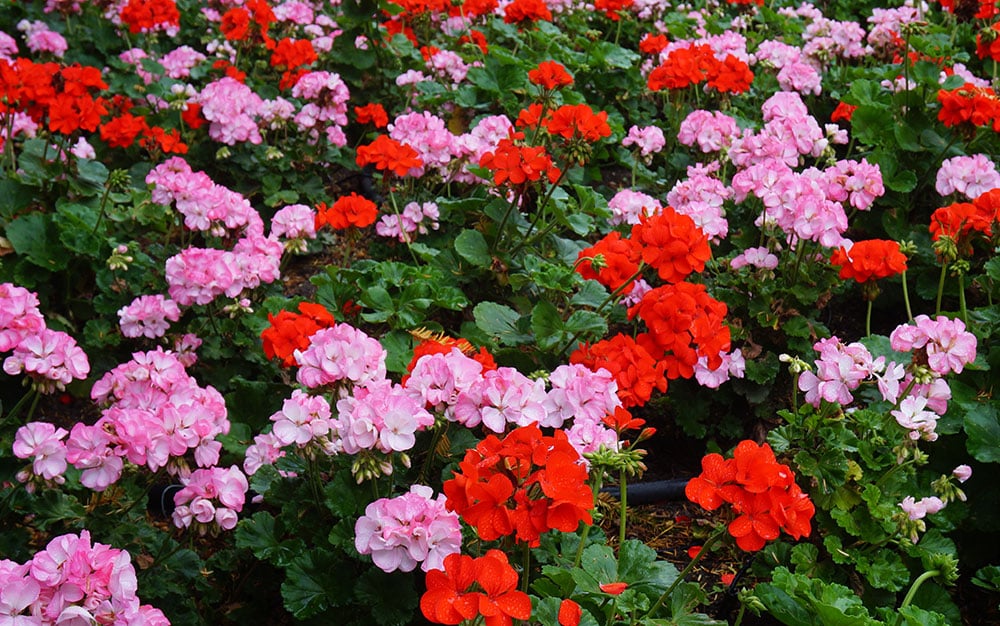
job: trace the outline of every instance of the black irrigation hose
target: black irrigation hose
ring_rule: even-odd
[[[633,484],[629,483],[627,487],[628,504],[650,504],[660,502],[681,500],[685,498],[684,491],[689,479],[671,479],[655,481],[643,482]],[[602,488],[602,492],[617,498],[620,494],[618,487],[611,486]]]

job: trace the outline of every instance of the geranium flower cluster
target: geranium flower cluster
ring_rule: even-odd
[[[854,243],[849,249],[842,246],[833,252],[830,264],[841,267],[839,275],[841,279],[852,279],[860,283],[864,283],[900,274],[907,270],[907,258],[900,250],[899,243],[893,240],[867,240]]]
[[[238,513],[242,510],[249,485],[247,478],[235,465],[228,468],[214,467],[195,470],[190,475],[181,478],[182,488],[173,495],[175,508],[172,514],[172,522],[179,528],[197,527],[199,534],[235,528],[238,520]]]
[[[532,610],[530,597],[518,589],[518,574],[510,564],[506,554],[499,550],[491,549],[483,556],[476,558],[460,554],[451,554],[445,558],[442,567],[428,571],[426,578],[427,590],[420,599],[421,612],[431,623],[454,625],[483,616],[486,626],[510,626],[514,620],[529,620]]]
[[[424,572],[444,569],[445,558],[460,551],[462,538],[460,521],[457,514],[446,509],[444,493],[434,498],[432,488],[422,485],[412,485],[408,493],[392,498],[381,498],[367,505],[364,515],[359,518],[355,525],[355,547],[361,555],[370,555],[376,566],[386,572],[401,571],[412,571],[419,564]]]
[[[731,459],[715,453],[707,455],[702,459],[702,473],[689,481],[684,490],[688,499],[713,512],[725,503],[730,504],[737,517],[729,523],[728,530],[742,550],[753,552],[762,549],[767,542],[777,539],[782,531],[796,539],[809,535],[815,508],[808,495],[801,490],[795,482],[794,472],[786,465],[778,463],[770,446],[747,440],[738,443]]]
[[[943,161],[937,173],[935,181],[935,189],[942,196],[947,196],[953,194],[960,194],[971,200],[976,198],[988,191],[1000,187],[1000,173],[993,162],[986,154],[976,154],[969,156],[959,156],[950,158]]]
[[[137,595],[136,573],[128,552],[92,541],[89,531],[83,530],[78,534],[67,534],[56,537],[24,564],[6,559],[0,560],[0,588],[4,589],[0,601],[0,611],[5,617],[4,622],[13,625],[54,626],[64,624],[105,624],[111,626],[142,624],[149,626],[169,626],[170,622],[159,609],[141,602]]]
[[[283,310],[276,315],[268,314],[269,327],[262,331],[261,336],[265,356],[270,359],[279,359],[283,367],[291,367],[296,364],[295,351],[309,348],[311,337],[316,331],[333,326],[335,322],[333,315],[322,305],[302,301],[298,306],[299,313]]]
[[[164,467],[172,474],[184,476],[189,470],[185,455],[192,450],[195,462],[203,468],[218,463],[221,444],[214,438],[230,431],[225,403],[220,393],[212,387],[202,387],[187,373],[175,353],[158,350],[134,354],[132,360],[114,368],[94,384],[91,394],[95,401],[104,405],[101,418],[93,425],[78,423],[73,426],[66,442],[66,460],[82,471],[80,480],[83,485],[96,491],[102,491],[120,478],[124,458],[136,465],[145,465],[153,472]],[[46,440],[36,442],[34,449],[22,448],[22,458],[52,455],[51,446],[58,431]],[[51,472],[43,472],[42,477],[48,479]]]
[[[422,235],[428,234],[429,230],[436,230],[440,227],[438,220],[440,216],[439,207],[435,202],[426,202],[422,203],[410,202],[405,205],[399,214],[393,214],[383,215],[375,228],[379,236],[395,238],[402,242],[411,242],[415,240],[417,234]]]
[[[314,71],[302,74],[292,88],[292,96],[307,101],[293,118],[296,125],[307,134],[311,143],[315,143],[322,135],[332,145],[340,147],[346,145],[347,139],[342,129],[347,123],[347,103],[350,97],[349,89],[338,74],[325,71]]]
[[[651,71],[647,78],[647,86],[652,92],[664,89],[681,89],[704,82],[709,87],[721,93],[739,94],[748,90],[755,76],[745,61],[732,54],[717,55],[710,45],[692,43],[685,46],[678,46],[661,53],[661,64]]]
[[[1000,188],[989,190],[975,198],[972,202],[957,202],[937,209],[932,213],[929,228],[934,244],[934,250],[939,258],[949,262],[961,258],[972,257],[974,243],[977,239],[993,237],[993,224],[1000,220]]]
[[[86,354],[69,334],[47,328],[45,320],[39,309],[39,302],[36,294],[11,283],[0,283],[0,353],[13,351],[3,362],[3,371],[12,376],[24,373],[29,376],[35,389],[43,394],[61,390],[74,379],[85,380],[90,372],[90,365]]]
[[[467,452],[454,477],[445,482],[443,487],[449,510],[453,510],[467,523],[475,528],[480,539],[488,541],[510,536],[532,547],[539,546],[541,534],[553,529],[573,533],[581,523],[592,523],[593,495],[587,483],[588,474],[579,454],[561,430],[556,430],[553,436],[543,436],[537,423],[515,429],[502,439],[492,434]]]

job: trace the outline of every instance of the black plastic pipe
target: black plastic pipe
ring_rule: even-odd
[[[670,479],[664,480],[634,483],[629,483],[627,487],[628,504],[651,504],[660,502],[681,500],[685,498],[684,491],[689,479]],[[617,498],[620,493],[619,488],[615,486],[602,488],[602,493],[607,493]]]

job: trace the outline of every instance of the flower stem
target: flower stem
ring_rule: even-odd
[[[625,469],[620,470],[619,486],[620,492],[619,531],[619,553],[625,540],[627,516],[627,475]]]
[[[899,608],[901,610],[909,605],[921,585],[927,580],[939,575],[941,570],[934,569],[934,570],[925,571],[911,585],[902,603]],[[902,622],[903,616],[898,614],[895,621],[896,626],[899,626]]]
[[[574,560],[573,568],[579,567],[582,559],[582,556],[592,524],[584,525],[583,532],[581,536],[580,541]],[[595,508],[596,508],[597,498],[602,487],[603,479],[603,470],[599,469],[595,478],[593,488],[593,496]]]
[[[522,573],[521,588],[522,592],[527,593],[529,585],[529,578],[531,558],[531,550],[529,545],[526,541],[523,545],[522,556]]]
[[[960,272],[958,276],[960,314],[963,321],[968,327],[968,317],[966,299],[964,288],[964,273]]]
[[[726,527],[722,527],[712,535],[708,539],[697,554],[679,574],[675,580],[659,598],[650,610],[646,613],[645,618],[650,618],[663,604],[679,584],[683,581],[693,568],[708,552],[710,547],[721,537],[726,533]]]
[[[872,333],[871,332],[871,318],[873,306],[873,300],[869,298],[867,305],[866,313],[865,324],[866,337],[870,337]]]
[[[901,275],[904,301],[909,322],[913,322],[913,317],[908,291],[906,270],[904,270]]]
[[[945,283],[947,267],[947,263],[943,262],[938,287],[935,310],[935,315],[939,315],[941,312],[941,304]]]

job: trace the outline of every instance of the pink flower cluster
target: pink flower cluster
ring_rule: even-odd
[[[301,204],[295,204],[284,207],[275,213],[271,222],[271,237],[285,240],[284,245],[286,251],[301,252],[306,252],[307,240],[316,239],[316,231],[315,227],[316,213],[312,208]]]
[[[623,147],[635,146],[643,157],[647,158],[647,162],[651,159],[653,154],[659,153],[665,146],[666,142],[663,131],[657,126],[640,127],[633,124],[630,128],[626,137],[622,141]]]
[[[634,225],[639,223],[642,216],[650,216],[658,214],[663,208],[660,202],[651,196],[646,194],[628,189],[623,189],[615,194],[608,202],[608,206],[613,215],[609,218],[609,224],[613,226],[624,224]]]
[[[348,88],[338,74],[325,71],[314,71],[303,74],[292,88],[292,96],[307,101],[293,118],[299,129],[308,133],[313,142],[317,141],[322,133],[332,145],[340,147],[346,145],[347,139],[342,129],[347,123],[347,105],[350,95]]]
[[[21,564],[5,559],[0,561],[0,623],[16,626],[73,626],[87,624],[99,624],[111,626],[169,626],[169,622],[161,611],[149,605],[142,605],[137,595],[136,574],[128,552],[99,543],[92,543],[89,531],[83,530],[78,534],[65,534],[53,539],[27,563]]]
[[[906,513],[909,519],[914,521],[923,519],[925,516],[937,513],[945,507],[945,503],[939,498],[935,496],[925,497],[916,502],[913,496],[906,496],[899,505],[902,510]]]
[[[975,335],[965,330],[965,324],[959,319],[950,319],[940,315],[934,320],[925,315],[920,315],[914,318],[914,325],[905,324],[896,328],[890,336],[891,345],[894,350],[903,351],[921,350],[926,352],[927,365],[936,375],[943,376],[951,372],[962,373],[964,366],[973,362],[976,357],[977,341]]]
[[[412,176],[422,176],[427,168],[433,168],[446,177],[448,173],[448,168],[452,161],[461,155],[455,141],[456,137],[451,133],[443,119],[426,111],[402,114],[388,125],[389,136],[396,141],[409,145],[416,149],[425,167],[411,170]]]
[[[145,465],[153,472],[165,466],[170,473],[184,475],[189,470],[185,455],[193,450],[194,461],[203,468],[218,463],[221,445],[215,438],[230,431],[225,403],[220,393],[211,386],[203,388],[187,373],[175,354],[159,349],[133,355],[133,359],[111,370],[95,383],[91,395],[96,402],[106,405],[99,420],[93,425],[75,423],[68,437],[66,457],[69,463],[82,470],[81,484],[100,492],[120,478],[124,458],[136,465]]]
[[[667,203],[678,213],[690,217],[695,223],[712,241],[717,242],[725,238],[728,233],[728,224],[723,207],[724,202],[733,196],[732,189],[712,175],[718,168],[716,162],[712,167],[692,166],[687,169],[687,179],[679,180],[667,195]]]
[[[17,458],[24,459],[32,458],[32,467],[18,473],[17,477],[20,482],[25,483],[29,492],[34,491],[33,477],[44,485],[61,484],[65,482],[64,474],[67,468],[66,447],[62,440],[68,435],[68,431],[46,422],[29,422],[17,430],[12,448],[13,453]]]
[[[248,142],[256,145],[263,141],[258,128],[257,119],[260,115],[264,102],[252,89],[230,77],[226,76],[205,86],[195,100],[202,108],[202,114],[210,123],[208,133],[212,140],[232,146],[238,143]]]
[[[126,337],[134,338],[142,336],[153,339],[163,336],[169,328],[170,322],[177,322],[180,317],[180,311],[177,303],[172,300],[167,299],[161,294],[139,296],[130,304],[118,311],[122,334]]]
[[[952,194],[960,194],[969,199],[973,199],[990,190],[1000,187],[1000,173],[993,162],[986,154],[977,154],[970,156],[960,156],[944,159],[937,173],[935,188],[941,196],[948,196]]]
[[[386,373],[385,359],[387,353],[378,341],[348,324],[337,324],[332,327],[320,330],[312,335],[309,347],[303,351],[296,351],[295,355],[299,368],[297,375],[298,382],[308,388],[323,387],[344,381],[357,385],[364,385],[368,383],[385,379]]]
[[[393,237],[402,242],[412,242],[416,238],[414,233],[423,235],[428,233],[430,229],[436,230],[440,227],[438,220],[440,216],[438,205],[433,202],[418,203],[410,202],[405,206],[400,214],[383,215],[375,227],[377,234],[384,237]]]
[[[710,153],[717,152],[729,147],[736,138],[740,136],[740,131],[734,119],[718,111],[694,110],[680,124],[678,134],[678,140],[682,145],[691,146],[697,144],[702,153]]]
[[[821,91],[821,85],[822,77],[817,63],[808,57],[801,48],[772,40],[767,40],[760,43],[754,54],[756,62],[772,66],[778,70],[777,77],[779,88],[784,91],[792,91],[797,93],[818,95]]]
[[[746,248],[730,261],[730,267],[735,270],[748,266],[771,270],[775,269],[779,263],[778,257],[770,252],[766,247]]]
[[[166,206],[176,202],[176,208],[184,217],[185,228],[195,231],[209,231],[214,235],[220,237],[227,235],[227,231],[242,231],[249,235],[259,235],[263,233],[263,223],[259,215],[242,195],[212,181],[210,177],[202,171],[194,172],[185,160],[179,157],[171,157],[151,170],[145,179],[146,183],[154,186],[151,197],[152,201]]]
[[[68,45],[64,37],[58,33],[51,30],[45,22],[22,20],[17,25],[17,29],[24,33],[26,45],[31,52],[38,53],[49,53],[58,58],[62,58],[68,49]]]
[[[74,379],[85,380],[90,371],[90,363],[86,355],[73,338],[64,332],[48,329],[39,308],[37,295],[21,287],[8,283],[0,283],[0,352],[14,351],[3,362],[3,371],[12,376],[25,373],[32,379],[35,389],[42,393],[50,393],[62,389]]]
[[[418,359],[404,385],[406,391],[431,410],[447,419],[471,428],[481,424],[491,432],[502,433],[512,426],[524,426],[535,422],[544,427],[565,428],[570,441],[581,454],[595,451],[602,446],[617,450],[618,442],[616,433],[603,424],[602,419],[620,406],[616,384],[608,371],[602,369],[595,373],[580,365],[563,365],[552,371],[548,378],[551,387],[547,392],[544,380],[532,380],[513,369],[504,367],[484,372],[481,364],[454,348],[450,353],[426,355]]]
[[[172,514],[173,523],[180,529],[195,526],[202,535],[217,529],[232,530],[237,525],[238,513],[242,510],[249,485],[246,476],[234,465],[227,469],[216,467],[195,470],[188,477],[180,479],[184,487],[174,494],[174,502],[176,506]]]
[[[221,294],[234,299],[245,290],[257,288],[261,283],[272,283],[280,277],[280,261],[285,247],[280,241],[258,235],[251,235],[237,241],[232,251],[209,248],[187,248],[167,260],[165,268],[169,294],[179,305],[186,306],[208,304]]]
[[[352,394],[337,402],[338,418],[335,423],[336,438],[341,450],[345,453],[354,455],[364,450],[378,450],[385,454],[408,451],[415,445],[415,433],[434,425],[435,419],[420,403],[401,386],[383,378],[355,387]]]
[[[329,436],[333,428],[330,404],[321,396],[312,396],[300,390],[295,390],[290,398],[285,400],[281,410],[269,418],[274,423],[271,434],[278,446],[294,445],[301,448],[314,444],[325,450],[331,449]]]
[[[866,347],[859,343],[843,344],[837,337],[819,340],[813,347],[820,353],[820,357],[816,362],[816,373],[805,371],[800,374],[798,383],[799,389],[806,393],[805,401],[819,407],[821,400],[847,405],[854,401],[851,392],[855,389],[866,379],[884,368],[884,357],[875,360]]]
[[[422,570],[443,569],[443,560],[447,555],[460,552],[462,536],[458,514],[446,509],[444,494],[439,494],[435,500],[432,488],[421,485],[412,485],[409,492],[394,498],[381,498],[367,505],[364,516],[358,519],[355,525],[355,547],[361,555],[370,555],[376,566],[386,572],[401,571],[412,571],[419,563]]]

